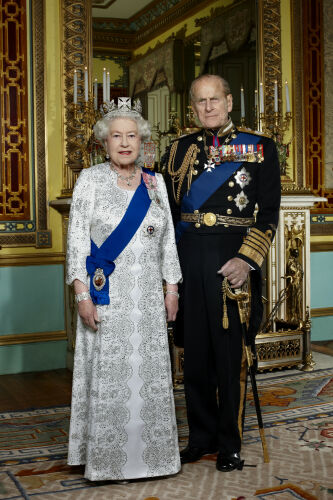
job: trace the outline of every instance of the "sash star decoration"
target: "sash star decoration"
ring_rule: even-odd
[[[242,191],[235,197],[235,203],[238,209],[241,211],[246,207],[249,202],[247,195]]]
[[[244,166],[242,169],[238,171],[234,177],[236,181],[236,182],[242,189],[249,184],[252,179],[249,173],[246,170]]]

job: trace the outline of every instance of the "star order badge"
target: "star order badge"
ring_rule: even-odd
[[[250,175],[246,170],[244,166],[242,169],[238,171],[234,177],[236,181],[236,182],[242,189],[249,184],[252,179]]]
[[[237,207],[241,212],[245,207],[246,207],[249,202],[247,195],[242,191],[239,193],[238,193],[234,200]]]

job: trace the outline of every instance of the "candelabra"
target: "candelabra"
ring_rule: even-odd
[[[289,156],[289,149],[291,141],[287,142],[289,143],[284,142],[284,137],[285,133],[289,130],[290,123],[292,119],[292,115],[290,111],[286,112],[284,118],[278,111],[274,111],[274,123],[272,133],[273,138],[275,141],[278,153],[280,165],[281,173],[282,175],[286,175],[287,164],[287,160]]]
[[[97,78],[94,79],[92,86],[92,94],[89,89],[88,76],[88,69],[86,66],[83,71],[74,69],[73,96],[73,107],[74,127],[79,128],[80,132],[76,137],[75,145],[76,149],[76,154],[78,158],[82,159],[84,167],[88,167],[94,164],[103,162],[105,158],[105,152],[101,144],[94,139],[93,130],[93,126],[102,116],[98,108],[98,85]],[[103,67],[103,103],[110,101],[110,73]],[[81,99],[78,103],[78,91],[80,87],[80,92]],[[78,75],[83,85],[78,86]]]
[[[277,148],[282,176],[286,175],[287,161],[289,154],[289,149],[291,141],[285,142],[284,138],[285,134],[289,129],[292,118],[290,107],[289,90],[287,80],[285,83],[285,95],[286,111],[284,115],[279,111],[278,98],[278,83],[275,79],[274,86],[274,113],[267,113],[264,106],[264,88],[261,82],[259,86],[259,103],[258,100],[258,91],[255,89],[255,104],[254,108],[255,124],[255,129],[268,135],[274,139]],[[244,93],[243,87],[241,87],[241,118],[240,123],[243,128],[245,125],[245,116]]]
[[[198,131],[199,129],[195,121],[193,110],[191,105],[187,106],[187,111],[186,116],[187,122],[184,127],[184,128],[181,129],[181,133],[186,134],[192,133]]]
[[[93,132],[93,126],[100,117],[100,113],[94,109],[94,103],[93,98],[89,98],[82,103],[73,103],[73,110],[74,124],[75,128],[80,128],[80,134],[77,135],[75,144],[78,157],[82,158],[84,168],[85,167],[89,167],[94,163],[98,162],[98,158],[94,158],[100,155],[100,151],[101,149],[96,141],[94,141]]]
[[[173,138],[182,135],[182,130],[179,118],[177,113],[173,108],[169,113],[168,123],[169,127],[167,131],[160,131],[160,123],[158,123],[152,127],[152,134],[154,134],[155,138],[153,141],[155,143],[157,152],[156,159],[159,171],[161,172],[161,144],[164,139],[168,146],[168,142]]]

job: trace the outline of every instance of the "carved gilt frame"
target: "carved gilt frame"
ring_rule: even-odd
[[[82,148],[78,147],[84,139],[80,124],[74,120],[73,95],[73,88],[74,68],[78,73],[78,104],[82,105],[84,97],[84,68],[88,67],[88,74],[91,74],[92,54],[92,31],[91,0],[77,0],[73,2],[70,0],[61,0],[62,50],[62,94],[63,104],[62,108],[63,112],[64,149],[63,154],[64,161],[63,166],[63,187],[61,197],[65,198],[70,197],[77,177],[83,167]],[[88,85],[91,87],[91,80]]]
[[[282,188],[283,192],[302,193],[306,192],[305,183],[304,160],[303,93],[303,85],[300,77],[303,73],[302,38],[302,17],[300,16],[302,0],[294,0],[291,4],[290,10],[292,30],[292,93],[293,98],[292,107],[292,131],[293,165],[291,165],[292,175],[282,176]],[[276,79],[278,83],[278,96],[279,108],[282,109],[282,88],[283,90],[281,55],[281,9],[280,0],[258,0],[258,39],[259,81],[264,84],[265,109],[269,116],[274,116],[274,90],[273,83]]]

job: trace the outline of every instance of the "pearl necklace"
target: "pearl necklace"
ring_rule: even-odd
[[[135,176],[138,169],[139,171],[139,168],[136,164],[134,167],[133,173],[126,177],[119,173],[114,166],[110,162],[110,167],[116,174],[119,179],[124,180],[127,184],[127,186],[131,186],[131,182],[130,182]]]

